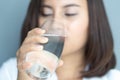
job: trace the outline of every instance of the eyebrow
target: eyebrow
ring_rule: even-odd
[[[52,9],[52,7],[48,5],[44,5],[46,4],[42,5],[42,7],[44,7]]]
[[[62,7],[65,7],[63,8],[72,7],[80,7],[80,5],[76,4],[69,4]],[[41,6],[44,7],[52,9],[52,7],[48,5],[45,4]]]
[[[71,7],[80,7],[80,5],[76,4],[67,4],[69,5],[65,5],[64,8]]]

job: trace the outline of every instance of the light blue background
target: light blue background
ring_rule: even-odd
[[[0,65],[1,67],[2,63],[12,57],[15,57],[16,53],[17,48],[18,49],[20,38],[20,32],[21,26],[23,22],[26,12],[28,5],[30,0],[0,0]],[[104,0],[107,12],[109,19],[113,34],[115,45],[115,52],[117,56],[117,64],[116,68],[119,69],[120,69],[120,45],[119,47],[120,43],[120,9],[119,11],[120,5],[120,0]]]

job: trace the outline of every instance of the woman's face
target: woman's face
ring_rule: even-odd
[[[88,11],[87,0],[44,0],[44,3],[42,9],[43,9],[42,16],[40,16],[39,21],[39,25],[51,17],[52,19],[60,21],[62,24],[63,22],[65,26],[63,26],[67,29],[68,33],[67,38],[66,37],[64,47],[62,55],[63,56],[77,53],[85,48],[86,40],[87,42],[88,24],[89,24]]]

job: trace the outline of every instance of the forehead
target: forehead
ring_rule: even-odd
[[[42,0],[44,1],[44,4],[55,6],[61,5],[62,7],[62,5],[73,4],[82,4],[85,3],[83,2],[87,0]]]

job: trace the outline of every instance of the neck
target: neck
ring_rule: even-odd
[[[74,80],[78,77],[80,77],[80,71],[84,70],[85,66],[84,61],[85,63],[84,58],[84,51],[80,51],[82,52],[73,53],[69,55],[65,56],[62,56],[61,58],[64,62],[63,66],[58,68],[56,71],[58,76],[59,80],[72,80],[70,79]]]

